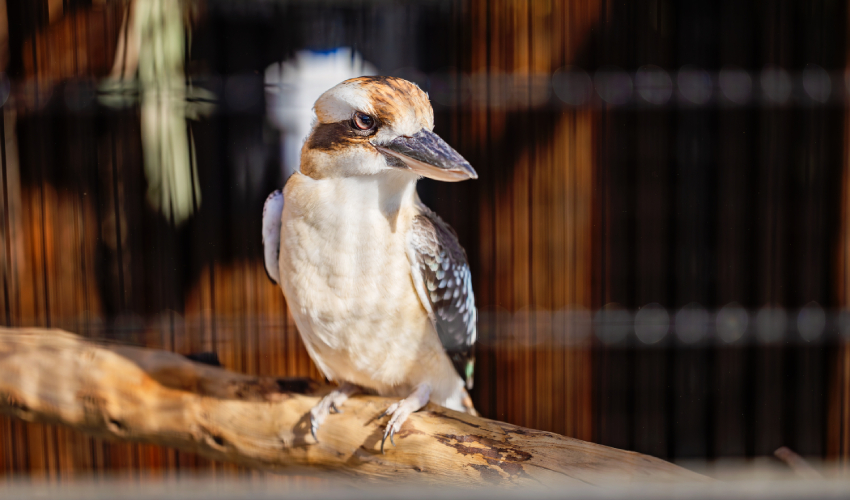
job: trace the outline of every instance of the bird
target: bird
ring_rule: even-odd
[[[394,437],[409,416],[431,402],[454,410],[477,414],[468,392],[472,387],[478,316],[467,257],[455,231],[421,201],[415,187],[422,176],[449,183],[478,178],[477,173],[465,158],[434,133],[434,113],[427,94],[414,83],[397,77],[371,76],[348,79],[325,91],[314,103],[315,120],[301,150],[300,168],[287,179],[282,190],[271,193],[263,206],[263,260],[270,279],[279,285],[311,359],[325,377],[339,385],[310,410],[310,432],[318,443],[318,430],[330,414],[341,412],[345,401],[357,393],[370,393],[399,399],[380,416],[389,416],[381,441],[381,453],[388,438],[395,445]]]

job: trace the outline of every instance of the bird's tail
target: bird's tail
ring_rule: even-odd
[[[479,415],[474,406],[471,398],[469,394],[465,388],[462,391],[462,396],[461,403],[463,408],[466,413],[475,416],[479,416]]]

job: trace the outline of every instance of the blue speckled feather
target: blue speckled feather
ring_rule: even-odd
[[[455,231],[432,211],[420,205],[421,214],[415,217],[407,238],[414,258],[413,272],[418,272],[421,279],[420,297],[427,297],[432,313],[431,317],[442,343],[453,364],[468,388],[472,388],[474,359],[473,348],[477,335],[477,313],[471,281],[471,275],[465,252],[459,243]]]

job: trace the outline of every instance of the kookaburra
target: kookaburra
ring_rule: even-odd
[[[472,347],[476,339],[477,314],[466,256],[453,230],[421,202],[416,192],[417,179],[426,177],[442,181],[459,181],[478,178],[470,163],[433,132],[434,116],[427,94],[414,84],[395,77],[363,77],[346,80],[322,94],[314,105],[316,120],[302,148],[300,170],[289,178],[282,192],[273,192],[266,201],[263,216],[264,261],[270,278],[280,285],[311,359],[325,376],[340,385],[311,410],[311,430],[315,439],[318,427],[354,393],[365,391],[403,399],[387,408],[388,421],[381,446],[398,431],[408,416],[430,401],[457,410],[475,413],[467,391],[472,381]]]

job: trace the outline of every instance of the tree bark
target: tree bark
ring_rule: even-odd
[[[214,459],[272,471],[297,470],[323,471],[376,481],[399,480],[458,485],[558,485],[566,483],[600,484],[635,481],[707,481],[705,477],[656,458],[459,413],[431,404],[410,417],[384,456],[379,449],[385,419],[380,416],[392,400],[374,396],[354,396],[343,406],[344,413],[331,415],[319,430],[317,443],[309,432],[309,411],[331,388],[311,380],[248,376],[193,362],[175,353],[129,346],[100,344],[60,330],[32,329],[0,329],[0,411],[25,420],[62,424],[95,436],[161,445],[195,453]]]

